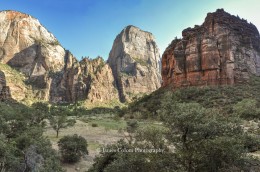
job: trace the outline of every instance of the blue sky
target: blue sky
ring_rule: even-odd
[[[260,0],[44,0],[40,1],[32,0],[0,0],[0,10],[15,10],[29,14],[37,18],[49,31],[53,33],[64,47],[69,50],[79,59],[83,56],[89,56],[93,58],[99,55],[107,59],[116,35],[119,34],[122,29],[128,25],[134,25],[142,29],[153,33],[156,39],[157,44],[160,49],[161,55],[167,46],[175,36],[180,37],[182,30],[188,27],[192,27],[196,24],[202,24],[208,12],[213,12],[218,8],[223,8],[228,12],[246,19],[254,24],[260,29],[260,12],[258,12],[260,8]]]

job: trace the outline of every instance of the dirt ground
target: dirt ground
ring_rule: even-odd
[[[57,143],[59,139],[66,135],[70,135],[77,134],[83,137],[87,140],[88,144],[88,148],[89,154],[82,158],[83,159],[79,162],[74,164],[63,164],[64,169],[65,169],[69,172],[84,172],[88,170],[86,169],[89,169],[93,163],[94,158],[99,154],[99,148],[100,148],[105,145],[114,143],[123,138],[123,134],[119,132],[118,131],[118,130],[106,128],[102,126],[94,127],[91,126],[92,123],[87,123],[80,120],[76,120],[76,122],[75,126],[64,129],[61,130],[59,134],[59,138],[56,138],[56,134],[54,130],[49,126],[48,125],[44,134],[46,136],[50,139],[54,149],[58,150],[58,146]]]

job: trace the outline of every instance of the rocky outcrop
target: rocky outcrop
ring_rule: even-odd
[[[108,62],[112,69],[115,80],[115,83],[119,93],[120,100],[123,102],[131,98],[131,97],[145,93],[149,93],[157,89],[161,86],[160,63],[160,58],[159,51],[155,42],[155,40],[152,34],[148,32],[143,31],[138,28],[134,26],[128,26],[122,30],[122,32],[115,38],[113,46],[110,52]]]
[[[98,102],[105,103],[114,99],[118,99],[117,92],[114,86],[114,80],[111,69],[107,63],[100,57],[94,59],[84,58],[79,62],[75,60],[70,53],[67,63],[66,61],[67,66],[66,66],[62,75],[57,74],[57,78],[62,77],[56,80],[61,82],[52,82],[51,97],[52,102],[74,102],[80,100],[86,100],[92,103]]]
[[[38,20],[29,15],[14,11],[1,11],[0,15],[0,57],[1,67],[9,70],[4,71],[11,76],[19,76],[19,81],[24,82],[21,87],[19,84],[13,84],[11,79],[9,83],[11,90],[20,101],[25,101],[29,92],[34,101],[34,98],[58,103],[64,102],[74,102],[79,100],[83,100],[91,103],[100,102],[107,102],[115,100],[119,97],[124,101],[136,95],[150,92],[160,87],[160,61],[159,52],[151,33],[145,32],[134,26],[127,26],[117,37],[110,53],[108,63],[101,58],[93,59],[85,58],[79,61],[68,51],[63,48],[55,37],[47,29],[42,26]],[[15,71],[9,69],[6,64],[12,67]],[[26,94],[19,94],[26,91]]]
[[[16,68],[31,77],[43,75],[50,70],[54,71],[58,71],[62,69],[64,65],[64,61],[65,51],[60,45],[55,37],[42,26],[38,20],[34,18],[29,15],[18,12],[12,11],[2,11],[0,14],[0,46],[1,44],[0,53],[0,59],[2,63],[7,63],[11,66]]]
[[[47,29],[42,26],[38,20],[34,18],[29,15],[14,11],[1,11],[0,14],[0,62],[6,64],[7,64],[23,73],[28,77],[27,82],[32,85],[34,90],[38,90],[37,95],[42,99],[49,100],[49,94],[51,78],[49,77],[49,73],[54,73],[63,70],[65,64],[64,59],[67,52],[61,46],[57,40]]]
[[[102,58],[98,57],[97,59],[91,60],[86,59],[82,60],[80,64],[83,68],[84,72],[88,72],[87,78],[91,78],[91,84],[89,84],[89,88],[87,88],[88,92],[88,96],[87,98],[91,101],[89,102],[94,102],[98,100],[100,102],[113,100],[118,99],[118,93],[115,87],[114,83],[114,79],[111,68],[110,67]],[[83,79],[84,81],[84,76]],[[86,77],[86,73],[85,74]]]
[[[213,13],[208,13],[203,24],[201,26],[197,26],[183,30],[182,34],[183,38],[173,40],[162,56],[162,72],[163,86],[171,85],[175,87],[207,85],[216,85],[233,84],[247,81],[250,75],[260,76],[260,39],[258,29],[251,23],[249,23],[245,20],[227,13],[223,9],[219,9]]]
[[[0,101],[4,101],[10,99],[11,97],[10,89],[9,86],[6,85],[6,80],[4,72],[0,71]]]

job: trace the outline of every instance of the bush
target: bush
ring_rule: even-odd
[[[130,120],[128,121],[127,122],[127,132],[130,133],[134,133],[138,127],[139,126],[137,121],[135,120]]]
[[[76,134],[72,136],[65,136],[59,140],[58,144],[61,154],[63,161],[69,163],[73,163],[78,162],[83,155],[87,155],[88,154],[87,145],[87,141],[82,137]]]
[[[260,109],[257,108],[257,101],[254,99],[243,99],[243,100],[234,105],[233,108],[234,113],[238,114],[241,117],[245,119],[255,119],[259,118],[260,110]]]
[[[224,116],[212,108],[208,110],[197,103],[180,103],[174,104],[169,101],[165,105],[163,113],[164,117],[164,121],[170,132],[167,135],[167,139],[172,143],[175,148],[176,155],[178,164],[181,164],[185,171],[228,171],[227,169],[234,167],[239,169],[243,169],[243,158],[246,156],[247,150],[245,146],[249,149],[254,149],[253,146],[249,144],[245,145],[244,140],[245,135],[240,121],[236,118]]]
[[[245,141],[244,145],[245,143],[245,148],[250,152],[254,152],[259,150],[260,148],[260,138],[258,138],[254,136],[246,135],[245,137]]]
[[[98,124],[94,123],[92,123],[92,127],[98,127]]]
[[[46,114],[38,114],[43,110],[39,110],[39,108],[43,107],[41,103],[35,103],[31,108],[19,103],[9,101],[11,102],[0,102],[0,167],[0,171],[10,171],[14,172],[19,171],[23,171],[56,172],[63,172],[62,168],[60,164],[59,157],[55,150],[52,149],[51,142],[47,138],[43,136],[44,125],[42,125],[43,119]]]

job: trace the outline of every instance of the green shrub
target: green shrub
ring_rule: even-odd
[[[94,127],[98,127],[98,124],[94,123],[93,122],[91,126]]]
[[[260,148],[260,139],[254,136],[246,135],[245,138],[245,148],[250,152],[254,152],[259,150]]]
[[[74,163],[79,161],[82,156],[88,154],[87,145],[87,141],[82,137],[76,134],[72,136],[65,136],[61,139],[60,139],[58,143],[59,149],[60,150],[63,161],[69,163]]]
[[[241,117],[245,119],[255,119],[259,118],[260,111],[257,107],[257,101],[254,99],[243,99],[243,100],[234,105],[233,108],[234,113],[238,114]]]

